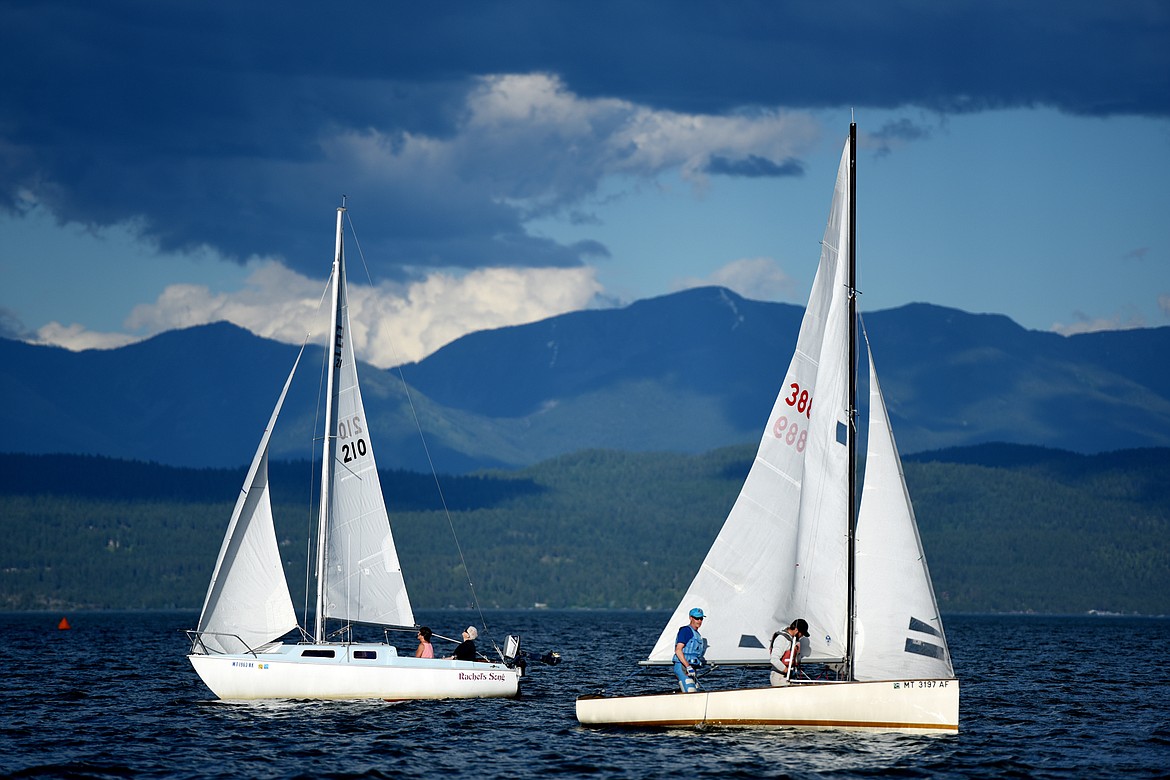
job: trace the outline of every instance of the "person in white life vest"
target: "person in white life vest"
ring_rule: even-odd
[[[689,611],[689,623],[679,629],[676,639],[672,670],[679,681],[681,691],[685,693],[697,692],[698,687],[694,668],[703,665],[707,641],[701,637],[699,630],[705,617],[703,610],[699,608],[694,608]]]
[[[789,671],[795,671],[799,666],[801,658],[808,655],[808,643],[802,640],[808,637],[808,623],[803,619],[797,618],[786,629],[777,632],[773,635],[770,650],[770,661],[771,665],[770,682],[773,687],[788,686],[791,675]]]

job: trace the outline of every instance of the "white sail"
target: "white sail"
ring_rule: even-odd
[[[325,599],[322,610],[323,617],[356,622],[409,626],[415,623],[389,524],[358,381],[349,318],[344,253],[339,249],[335,271],[335,327],[332,340],[332,411],[328,441],[328,497],[324,567]]]
[[[198,625],[202,642],[210,652],[233,653],[247,652],[281,637],[298,625],[283,570],[273,523],[267,472],[269,440],[301,356],[298,354],[264,432],[237,501],[217,559]]]
[[[713,663],[766,663],[771,634],[801,616],[810,623],[810,660],[843,657],[846,651],[847,610],[848,440],[848,324],[849,157],[847,149],[842,155],[819,265],[793,357],[743,489],[691,585],[650,653],[649,662],[669,662],[678,628],[687,623],[687,611],[698,606],[709,615],[700,633],[710,642],[706,658]]]
[[[870,352],[869,422],[865,477],[856,530],[856,608],[854,676],[858,680],[955,677],[902,468]]]

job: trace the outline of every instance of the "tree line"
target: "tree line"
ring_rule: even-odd
[[[381,474],[400,560],[415,608],[468,607],[476,599],[485,608],[673,608],[693,576],[732,504],[753,457],[754,447],[731,447],[699,455],[589,451],[562,456],[521,471],[438,477],[390,470]],[[940,607],[944,612],[1112,612],[1158,614],[1170,613],[1170,488],[1164,478],[1170,463],[1170,449],[1141,450],[1095,456],[999,445],[1002,449],[972,448],[909,457],[904,468]],[[0,456],[0,610],[199,608],[244,470],[196,470],[81,456]],[[272,464],[276,528],[295,604],[305,605],[307,544],[313,511],[312,463]]]

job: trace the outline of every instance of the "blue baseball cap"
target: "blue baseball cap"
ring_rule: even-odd
[[[705,617],[703,610],[699,608],[694,608],[689,611],[689,616],[693,618],[702,619]]]

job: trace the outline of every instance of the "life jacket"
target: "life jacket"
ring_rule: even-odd
[[[785,674],[792,665],[794,654],[799,665],[800,641],[799,639],[790,635],[783,634],[775,639],[786,638],[789,642],[789,648],[781,655],[781,667],[776,667],[773,663],[773,669],[781,674]]]
[[[702,661],[708,645],[707,641],[701,637],[698,631],[692,628],[692,633],[691,637],[686,643],[683,648],[683,654],[689,664],[694,664]]]

